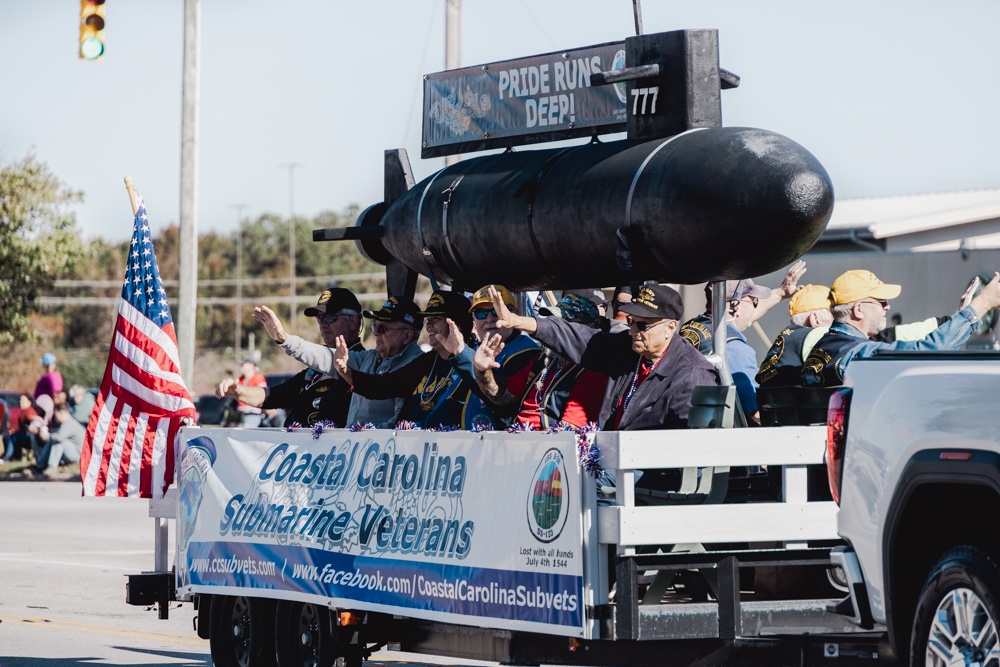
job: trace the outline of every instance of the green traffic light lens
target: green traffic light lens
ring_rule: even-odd
[[[104,51],[104,45],[100,40],[95,37],[89,37],[82,42],[80,47],[81,55],[86,59],[96,59],[103,55]]]

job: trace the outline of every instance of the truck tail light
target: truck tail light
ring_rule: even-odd
[[[842,388],[833,393],[830,397],[828,405],[827,424],[827,436],[825,457],[830,491],[833,499],[839,506],[848,423],[848,410],[851,401],[852,389],[848,388]]]

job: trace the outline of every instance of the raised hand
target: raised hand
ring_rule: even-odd
[[[215,393],[216,397],[221,399],[228,397],[236,398],[236,389],[237,383],[235,379],[231,378],[223,379],[218,386]]]
[[[446,319],[448,327],[448,334],[445,338],[438,334],[432,334],[450,355],[456,355],[460,353],[465,349],[464,336],[457,324],[451,318]]]
[[[274,312],[269,308],[265,306],[258,306],[253,309],[252,315],[253,319],[263,324],[269,335],[274,341],[280,344],[288,338],[280,320]]]
[[[806,265],[805,261],[800,259],[791,266],[781,284],[776,290],[783,300],[789,298],[803,287],[797,284],[806,271]]]
[[[500,363],[496,362],[496,358],[502,350],[504,345],[499,334],[491,334],[486,336],[486,340],[482,341],[475,353],[473,357],[473,364],[474,370],[484,373],[500,367]]]
[[[971,304],[976,310],[980,317],[981,317],[991,310],[1000,307],[1000,273],[994,273],[992,280],[972,299]]]
[[[977,275],[971,282],[969,286],[962,296],[960,302],[960,310],[971,304],[976,291],[981,284],[980,278]]]
[[[334,350],[334,367],[344,380],[350,384],[353,384],[352,372],[348,365],[349,349],[343,336],[337,336],[336,341],[336,346]]]

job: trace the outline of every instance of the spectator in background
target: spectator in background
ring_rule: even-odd
[[[43,368],[43,373],[36,385],[33,396],[36,401],[41,396],[46,395],[54,399],[56,394],[63,391],[64,383],[63,378],[57,368],[57,358],[53,353],[47,352],[41,357],[40,362]]]
[[[823,285],[814,285],[810,284],[799,289],[789,300],[790,323],[779,332],[760,366],[756,379],[761,387],[801,386],[801,365],[815,344],[825,333],[833,320],[830,308],[830,287]]]
[[[38,434],[40,442],[44,443],[36,460],[36,472],[40,472],[46,479],[72,479],[74,475],[61,476],[58,467],[64,463],[78,463],[86,431],[83,425],[74,419],[66,402],[60,402],[54,406],[53,414],[49,423],[40,425]]]
[[[69,397],[71,405],[70,410],[74,419],[85,426],[88,425],[90,416],[95,404],[95,396],[80,385],[72,385],[69,391]]]
[[[307,427],[322,421],[329,421],[341,427],[345,427],[352,396],[350,388],[332,369],[323,370],[307,367],[285,382],[271,388],[250,388],[238,385],[231,380],[225,380],[217,387],[216,394],[219,398],[230,396],[265,409],[284,408],[287,412],[284,426],[296,424]],[[357,352],[365,349],[360,341],[361,321],[361,306],[356,296],[348,289],[336,287],[321,292],[316,306],[305,309],[304,314],[316,319],[324,346],[335,347],[338,336],[344,336],[350,349]],[[290,355],[299,358],[299,352],[308,342],[299,337],[286,333],[279,319],[271,309],[262,306],[254,309],[254,319],[262,323],[272,339]]]
[[[2,441],[3,453],[0,457],[0,469],[2,469],[8,448],[10,447],[10,439],[11,435],[10,426],[10,415],[5,401],[0,401],[0,443]]]
[[[29,430],[29,425],[40,416],[29,393],[22,393],[19,397],[20,412],[16,426],[7,443],[4,459],[9,461],[22,458],[24,451],[33,452],[34,435]]]
[[[267,388],[266,378],[259,372],[254,359],[245,359],[240,366],[240,376],[236,379],[236,384],[251,387]],[[246,428],[255,428],[260,426],[262,418],[262,407],[244,402],[237,399],[236,411],[241,414],[241,427]]]
[[[33,436],[31,442],[31,450],[37,465],[41,459],[42,451],[47,441],[47,435],[43,438],[41,434],[43,427],[47,428],[47,426],[52,416],[54,408],[54,401],[49,395],[44,395],[35,400],[36,414],[37,416],[29,423],[27,428],[29,433]]]

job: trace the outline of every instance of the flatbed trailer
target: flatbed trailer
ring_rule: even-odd
[[[884,627],[861,630],[849,620],[854,614],[843,578],[834,575],[840,562],[834,502],[809,499],[808,468],[823,464],[825,426],[589,433],[579,438],[573,434],[331,430],[318,435],[266,429],[184,429],[181,459],[190,458],[190,445],[209,437],[220,451],[208,474],[227,476],[226,445],[261,470],[277,472],[275,450],[303,455],[368,447],[369,451],[407,453],[433,447],[439,457],[470,456],[461,516],[470,522],[484,521],[476,497],[512,486],[506,499],[520,507],[511,514],[524,515],[524,483],[512,483],[527,465],[561,454],[565,504],[572,512],[561,519],[580,549],[569,548],[578,580],[580,607],[574,626],[555,617],[495,618],[482,608],[462,611],[438,609],[424,601],[414,607],[365,594],[323,596],[291,584],[283,588],[274,576],[256,580],[253,576],[191,579],[191,568],[206,552],[224,560],[246,558],[259,547],[276,558],[300,558],[319,567],[322,560],[310,545],[247,545],[221,536],[216,543],[202,543],[206,517],[190,515],[192,468],[182,464],[179,493],[151,503],[150,512],[165,536],[164,519],[179,518],[176,567],[130,577],[128,598],[137,605],[159,601],[162,614],[171,599],[196,600],[199,635],[210,639],[216,664],[271,664],[275,645],[286,644],[282,663],[321,664],[339,657],[355,665],[377,648],[514,664],[639,665],[744,664],[749,660],[771,665],[870,664],[884,654]],[[472,582],[478,561],[504,570],[498,581],[541,573],[539,591],[553,596],[568,579],[543,566],[529,565],[532,553],[549,553],[537,540],[515,554],[480,554],[474,541],[460,569]],[[674,493],[646,492],[634,479],[660,469],[681,469],[682,488]],[[575,454],[581,449],[599,453],[600,465],[618,481],[611,500],[595,481]],[[476,524],[471,537],[520,529],[500,512],[493,525]],[[395,570],[404,555],[368,554],[393,560],[385,572],[424,567],[419,555]],[[487,460],[497,452],[519,450],[509,466]],[[792,583],[763,590],[763,572]],[[166,539],[157,538],[157,563],[166,563]],[[185,540],[201,543],[199,557],[188,553]],[[357,471],[369,477],[375,466],[361,462]],[[210,494],[206,492],[197,513],[209,511]],[[290,643],[289,628],[309,629]],[[414,498],[400,493],[396,510]],[[472,453],[479,449],[485,457],[477,464]],[[215,508],[207,517],[230,516]],[[261,490],[259,475],[248,487]]]

